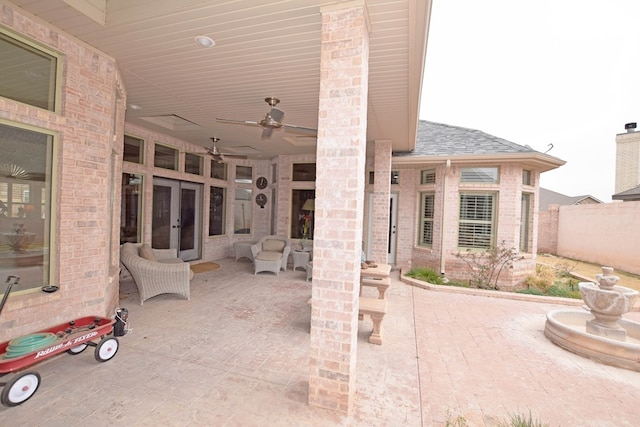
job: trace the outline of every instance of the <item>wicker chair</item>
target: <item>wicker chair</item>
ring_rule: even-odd
[[[278,275],[280,270],[286,271],[289,254],[291,249],[289,241],[287,238],[280,236],[264,236],[257,243],[251,246],[251,250],[254,258],[254,274],[264,271],[269,271]]]
[[[126,243],[121,246],[120,255],[121,262],[131,274],[140,294],[140,306],[148,299],[161,294],[177,294],[188,300],[190,296],[190,281],[193,276],[189,263],[185,263],[177,257],[177,251],[173,249],[152,249],[147,245],[132,243]]]

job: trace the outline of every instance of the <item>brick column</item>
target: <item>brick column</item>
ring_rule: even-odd
[[[366,11],[362,1],[340,3],[322,9],[321,79],[320,84],[318,129],[313,281],[310,349],[309,404],[348,413],[355,390],[358,321],[358,302],[364,195],[364,177],[366,150],[366,132],[369,46]]]
[[[389,240],[390,201],[392,144],[390,140],[379,140],[375,141],[374,166],[374,181],[372,210],[370,251],[369,258],[378,263],[386,263],[387,259]]]

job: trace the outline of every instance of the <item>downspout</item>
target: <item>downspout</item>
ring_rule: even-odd
[[[441,218],[441,236],[440,259],[440,274],[444,276],[446,272],[445,240],[445,221],[447,209],[446,207],[447,193],[447,184],[448,174],[451,167],[451,160],[447,158],[446,163],[446,168],[444,172],[443,182],[442,187],[443,197]]]

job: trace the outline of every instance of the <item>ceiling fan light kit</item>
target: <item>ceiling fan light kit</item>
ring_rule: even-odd
[[[212,143],[212,147],[206,147],[207,152],[213,159],[215,161],[219,163],[224,163],[224,157],[234,158],[241,159],[246,159],[247,156],[223,153],[218,149],[217,143],[221,139],[216,137],[211,137]]]

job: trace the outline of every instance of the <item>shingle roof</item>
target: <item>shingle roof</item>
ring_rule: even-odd
[[[415,150],[411,152],[394,153],[394,156],[441,156],[492,154],[521,153],[533,153],[537,151],[527,146],[522,146],[498,137],[493,136],[478,130],[420,120],[419,123]]]
[[[544,211],[548,210],[549,205],[575,205],[595,203],[603,203],[594,197],[589,195],[573,196],[569,196],[540,187],[539,192],[539,211]]]
[[[633,201],[640,200],[640,185],[637,186],[632,188],[616,194],[612,196],[613,201],[614,200]]]

